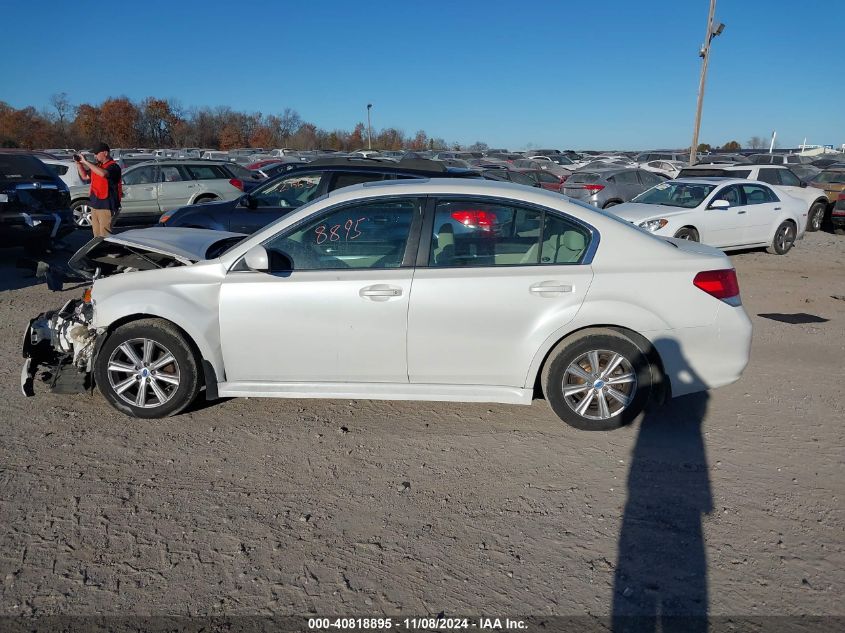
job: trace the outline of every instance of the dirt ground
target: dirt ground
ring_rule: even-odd
[[[740,382],[702,395],[679,398],[632,426],[612,433],[583,433],[559,423],[542,400],[529,407],[477,404],[235,399],[198,407],[174,418],[151,422],[129,419],[110,408],[101,396],[40,395],[27,400],[19,393],[20,343],[28,319],[82,293],[78,288],[53,293],[16,264],[18,249],[0,251],[0,550],[0,615],[99,614],[189,615],[244,614],[396,615],[455,614],[526,615],[692,614],[735,615],[844,615],[845,558],[843,554],[845,323],[845,237],[816,232],[783,258],[757,251],[733,255],[745,306],[755,325],[752,360]]]

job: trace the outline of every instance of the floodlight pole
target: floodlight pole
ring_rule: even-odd
[[[367,109],[368,131],[368,149],[370,150],[372,149],[371,136],[371,125],[370,112],[373,104],[367,104]]]
[[[716,5],[716,0],[710,0],[710,6],[705,41],[699,52],[699,56],[703,58],[700,77],[693,139],[690,151],[690,165],[694,164],[696,159],[699,135],[701,115],[710,50],[711,42],[714,37],[720,34],[724,28],[724,24],[720,24],[714,31],[713,24]]]

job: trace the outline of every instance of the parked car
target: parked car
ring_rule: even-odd
[[[206,399],[243,396],[496,402],[530,405],[538,384],[556,416],[578,429],[613,429],[631,421],[649,404],[737,381],[749,360],[752,327],[741,303],[735,271],[726,255],[701,244],[659,238],[595,209],[549,192],[502,183],[452,178],[370,183],[336,190],[240,241],[241,236],[200,230],[156,228],[126,232],[90,243],[73,261],[76,267],[102,271],[90,291],[90,304],[79,299],[32,319],[24,338],[23,392],[33,394],[34,378],[43,370],[81,391],[96,385],[111,406],[136,418],[159,418],[181,412],[204,390]]]
[[[813,179],[821,173],[821,169],[812,165],[800,164],[793,164],[788,167],[803,183],[809,183],[813,181]]]
[[[690,152],[662,151],[648,151],[636,155],[633,160],[637,163],[644,163],[652,161],[672,161],[687,164],[689,163]]]
[[[754,164],[792,165],[793,164],[811,164],[813,159],[812,157],[795,154],[770,154],[762,153],[748,156],[749,161]]]
[[[696,177],[719,177],[740,178],[764,182],[793,197],[804,202],[802,218],[805,222],[807,231],[818,231],[822,226],[828,206],[828,200],[823,190],[816,187],[809,187],[794,174],[792,168],[784,166],[747,164],[747,165],[705,167],[699,166],[683,168],[679,177],[683,178]]]
[[[488,169],[481,172],[482,177],[486,179],[504,182],[511,182],[515,184],[531,187],[539,187],[539,181],[524,173],[520,170],[508,169]]]
[[[123,171],[123,196],[116,224],[126,224],[158,221],[161,214],[182,206],[224,200],[233,200],[244,194],[245,182],[234,175],[231,163],[221,161],[172,159],[143,163]],[[79,227],[90,227],[91,213],[89,202],[89,186],[71,188],[71,205],[75,224]]]
[[[697,158],[696,165],[701,164],[725,163],[730,164],[746,164],[751,162],[747,157],[741,154],[731,153],[710,153],[712,154],[702,155]]]
[[[301,165],[295,165],[274,178],[263,183],[251,193],[232,200],[199,206],[189,206],[164,213],[160,219],[160,224],[169,227],[187,227],[234,231],[242,233],[253,233],[297,208],[333,190],[364,182],[409,178],[452,177],[478,177],[478,173],[470,170],[448,168],[438,161],[420,160],[402,161],[398,163],[351,157],[329,157]]]
[[[22,246],[31,253],[40,253],[56,239],[62,237],[73,229],[68,187],[51,169],[35,156],[22,153],[0,153],[0,247]]]
[[[637,196],[630,202],[613,208],[613,213],[654,234],[699,242],[725,250],[764,247],[771,253],[782,255],[787,253],[798,239],[802,239],[806,224],[802,215],[803,203],[782,193],[778,195],[771,187],[759,182],[742,179],[712,178],[687,178],[663,182]]]
[[[835,155],[825,154],[820,157],[816,157],[812,160],[811,165],[823,170],[837,163],[845,162],[845,154],[833,154]]]
[[[564,181],[573,173],[573,170],[565,168],[556,162],[549,159],[545,160],[540,160],[536,159],[519,159],[512,162],[512,167],[516,169],[539,169],[547,171],[553,174]]]
[[[569,176],[559,176],[549,170],[525,168],[514,168],[512,171],[520,173],[530,178],[535,184],[535,186],[560,193],[562,188],[568,177]]]
[[[587,171],[577,171],[567,179],[561,191],[564,195],[583,201],[600,208],[607,208],[626,202],[645,190],[659,183],[664,182],[665,178],[644,170],[625,167],[610,167],[604,164],[602,168],[594,169]]]
[[[833,205],[837,203],[839,194],[845,191],[845,165],[839,167],[833,166],[826,169],[813,179],[810,185],[824,190],[829,202]]]
[[[65,183],[68,188],[76,186],[88,185],[81,179],[74,159],[52,159],[42,158],[41,161],[57,176]]]
[[[678,176],[682,169],[686,167],[687,163],[678,161],[658,160],[654,160],[639,164],[640,169],[652,172],[663,176],[670,179]]]

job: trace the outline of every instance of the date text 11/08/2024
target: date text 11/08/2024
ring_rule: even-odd
[[[409,630],[456,630],[463,629],[516,631],[527,630],[527,624],[523,620],[507,618],[483,617],[473,619],[467,618],[446,618],[423,617],[419,618],[308,618],[308,628],[315,631],[336,629],[347,630],[390,630],[394,628]]]

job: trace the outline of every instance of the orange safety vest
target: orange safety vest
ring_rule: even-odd
[[[90,184],[90,194],[100,199],[104,199],[108,197],[109,189],[109,184],[107,178],[96,173],[92,170],[90,174],[91,181]],[[119,179],[118,184],[118,201],[122,199],[123,195],[122,187],[122,183]],[[117,162],[113,160],[109,160],[99,166],[103,169],[107,169],[111,165]]]

